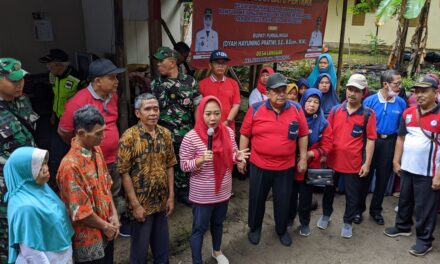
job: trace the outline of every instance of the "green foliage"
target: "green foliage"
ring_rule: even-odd
[[[376,75],[366,75],[368,84],[369,91],[376,90],[377,92],[377,90],[381,89],[380,76]]]
[[[282,74],[289,78],[297,80],[300,78],[307,78],[310,74],[313,68],[312,64],[313,60],[299,60],[293,62],[288,66],[290,67],[284,67],[278,71],[282,73]]]
[[[356,15],[364,13],[372,12],[376,10],[378,8],[381,1],[382,0],[361,0],[360,3],[354,5],[353,7],[349,8],[349,11]]]
[[[375,56],[380,54],[380,47],[381,45],[385,45],[385,41],[384,40],[377,38],[379,37],[372,33],[370,33],[366,36],[370,39],[362,41],[369,46],[369,54],[373,56]]]
[[[382,0],[380,3],[378,8],[376,12],[376,19],[379,20],[379,24],[382,24],[396,15],[403,0]],[[406,0],[406,6],[404,16],[407,19],[412,19],[417,18],[420,14],[422,9],[425,4],[426,0]]]
[[[413,85],[414,83],[413,79],[410,77],[406,77],[402,78],[402,87],[403,87],[405,91],[409,91]]]

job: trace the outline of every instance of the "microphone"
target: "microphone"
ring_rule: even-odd
[[[212,142],[213,138],[214,130],[213,128],[209,128],[207,131],[208,137],[208,145],[207,143],[208,147],[207,145],[208,150],[212,150]]]

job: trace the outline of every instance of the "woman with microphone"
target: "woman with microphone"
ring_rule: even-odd
[[[229,200],[231,196],[232,186],[232,171],[234,163],[241,162],[246,163],[245,159],[249,157],[249,149],[239,151],[236,144],[234,133],[230,128],[220,122],[221,118],[221,103],[215,96],[209,96],[203,98],[198,107],[195,128],[187,133],[184,138],[180,148],[180,165],[183,171],[187,172],[191,172],[190,180],[189,199],[192,203],[193,218],[192,233],[190,239],[190,244],[192,252],[192,260],[194,264],[203,263],[202,256],[202,252],[203,237],[206,231],[210,228],[213,244],[212,257],[216,259],[218,263],[224,264],[229,262],[221,251],[221,244],[223,228],[223,222],[226,216]]]

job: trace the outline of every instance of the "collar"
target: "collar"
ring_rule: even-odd
[[[361,103],[361,106],[356,111],[351,114],[354,114],[363,115],[364,111],[364,107]],[[342,105],[342,110],[347,112],[348,115],[347,105],[347,102],[345,101]]]
[[[140,132],[140,136],[147,135],[151,137],[151,135],[146,131],[141,122],[142,121],[138,121],[137,125],[136,125]],[[155,128],[156,137],[158,136],[156,135],[161,135],[163,132],[161,128],[160,128],[157,124]]]
[[[97,151],[96,148],[98,147],[94,146],[92,150],[89,150],[81,146],[76,140],[76,136],[72,138],[71,143],[71,148],[75,150],[76,153],[80,152],[78,153],[82,154],[80,155],[87,159],[92,159]]]
[[[108,97],[105,99],[99,96],[94,90],[92,86],[92,84],[91,82],[87,88],[88,90],[91,94],[94,99],[103,101],[105,103],[109,102],[111,99],[113,95],[111,92]]]
[[[70,75],[71,71],[72,73],[73,68],[69,65],[66,69],[61,75],[55,77],[57,77],[63,79]]]
[[[283,107],[279,113],[276,112],[270,103],[269,99],[267,99],[265,104],[266,104],[266,107],[271,110],[278,114],[280,114],[289,108],[290,106],[289,101],[288,103],[287,99]]]
[[[433,113],[431,114],[436,114],[440,111],[440,107],[438,103],[437,104],[433,109],[430,110],[430,111],[420,115],[423,116]],[[421,110],[419,105],[417,105],[416,110],[417,112],[418,110],[420,114],[421,112]]]
[[[217,83],[225,82],[226,78],[224,75],[221,80],[218,80],[215,76],[214,74],[211,74],[210,78],[212,82]]]
[[[382,103],[394,103],[396,101],[396,97],[392,97],[392,99],[388,101],[384,98],[381,92],[380,92],[382,89],[377,92],[379,102]]]

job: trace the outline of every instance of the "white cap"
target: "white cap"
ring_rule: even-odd
[[[346,87],[351,86],[355,87],[359,89],[364,90],[368,85],[367,80],[365,76],[361,74],[355,74],[351,75],[346,85]]]

